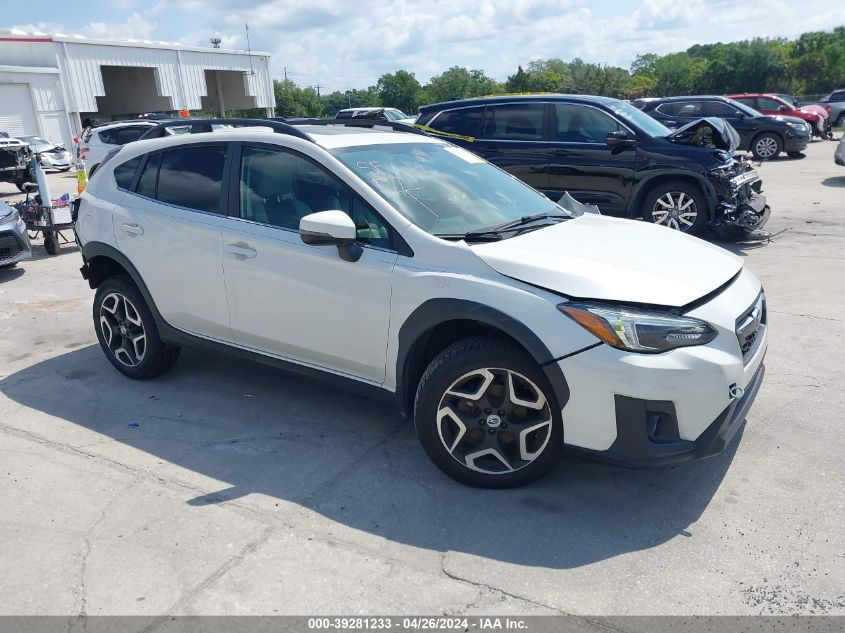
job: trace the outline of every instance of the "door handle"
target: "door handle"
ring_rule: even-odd
[[[254,258],[257,254],[256,250],[248,246],[235,244],[228,244],[226,248],[227,252],[240,259]]]
[[[553,154],[557,156],[570,156],[571,154],[572,153],[568,150],[560,149],[555,149],[554,151],[553,149]]]
[[[122,223],[121,227],[125,232],[134,235],[144,235],[144,228],[137,224]]]

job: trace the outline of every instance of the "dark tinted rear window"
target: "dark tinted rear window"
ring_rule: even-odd
[[[151,198],[155,198],[158,170],[161,155],[158,153],[151,155],[143,169],[136,189],[136,193]]]
[[[517,104],[487,105],[478,136],[483,139],[522,140],[543,140],[543,123],[545,108],[545,103],[520,103]],[[435,128],[439,117],[435,121]]]
[[[142,155],[129,160],[114,168],[114,175],[117,186],[122,189],[129,189],[132,183],[138,167],[142,159]]]
[[[221,214],[221,191],[226,150],[226,145],[192,145],[162,152],[156,198],[160,201],[188,208]]]
[[[702,116],[727,117],[733,117],[737,116],[737,110],[729,104],[719,101],[713,101],[704,103],[704,108]],[[751,107],[755,107],[751,104],[745,104]]]
[[[438,131],[465,136],[476,136],[484,110],[484,106],[474,107],[443,111],[435,118],[433,122],[425,124]]]
[[[141,135],[149,129],[149,126],[129,126],[131,127],[114,128],[97,132],[101,141],[107,144],[119,145],[123,145],[139,139]]]
[[[352,118],[352,112],[350,111],[339,111],[336,115],[335,119],[347,119]]]

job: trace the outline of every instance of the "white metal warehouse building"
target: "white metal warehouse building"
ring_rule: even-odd
[[[142,113],[204,110],[219,113],[225,109],[264,108],[270,116],[275,103],[269,68],[269,54],[209,48],[194,48],[155,42],[91,40],[74,36],[36,35],[0,31],[0,131],[12,135],[36,135],[71,147],[73,136],[81,132],[87,119],[100,122],[136,117]]]

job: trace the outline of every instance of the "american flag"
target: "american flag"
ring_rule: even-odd
[[[52,200],[52,208],[58,208],[67,207],[70,202],[70,198],[68,193],[64,194],[64,195],[57,199]]]

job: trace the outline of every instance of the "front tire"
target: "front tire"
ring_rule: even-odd
[[[779,136],[773,133],[765,132],[755,137],[751,144],[751,154],[758,160],[768,160],[777,157],[783,149],[783,143]]]
[[[643,218],[647,221],[691,234],[699,234],[703,232],[706,226],[708,218],[707,204],[701,189],[694,185],[680,181],[670,181],[656,186],[649,191],[643,202]]]
[[[525,485],[543,476],[558,463],[563,447],[563,428],[560,409],[547,378],[535,361],[525,352],[511,343],[497,338],[475,337],[459,341],[439,354],[430,364],[421,379],[415,397],[414,420],[418,437],[429,458],[445,473],[459,482],[475,487],[507,488]]]
[[[93,317],[99,343],[108,360],[116,369],[129,378],[141,380],[155,377],[169,370],[178,359],[180,348],[168,345],[161,341],[153,316],[143,297],[131,280],[125,276],[116,276],[105,279],[99,286],[94,300]]]

